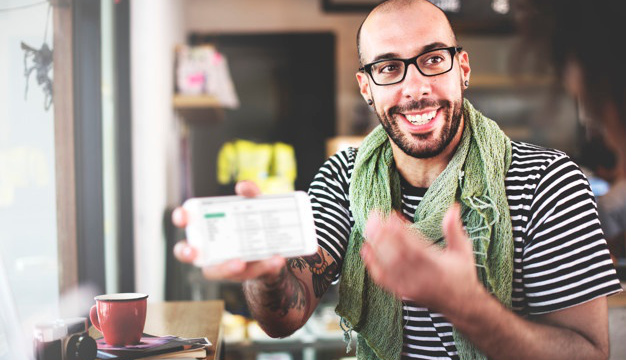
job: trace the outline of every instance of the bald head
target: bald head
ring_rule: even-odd
[[[456,44],[456,38],[446,14],[439,8],[426,0],[387,0],[378,5],[369,13],[360,26],[357,33],[357,47],[359,59],[362,66],[365,62],[362,38],[367,38],[369,34],[378,30],[386,23],[390,24],[395,24],[395,20],[401,17],[411,16],[414,21],[421,21],[424,19],[429,19],[440,26],[451,44]]]

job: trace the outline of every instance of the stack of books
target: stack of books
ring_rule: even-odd
[[[174,336],[155,336],[144,333],[139,344],[122,347],[111,346],[106,343],[103,338],[96,340],[98,348],[97,359],[104,360],[133,360],[137,359],[146,360],[157,360],[174,359],[178,360],[203,358],[207,357],[207,350],[212,344],[205,338],[182,338]]]

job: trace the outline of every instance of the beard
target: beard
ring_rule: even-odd
[[[463,98],[454,102],[446,100],[440,100],[438,101],[425,99],[418,101],[414,101],[402,106],[395,106],[391,108],[384,114],[380,114],[377,110],[375,104],[373,104],[380,122],[390,138],[403,152],[412,157],[423,159],[434,157],[442,153],[450,143],[459,130],[462,114],[462,108]],[[438,138],[430,139],[433,133],[423,134],[407,134],[403,133],[394,115],[411,111],[418,111],[430,107],[438,107],[445,119],[444,125]]]

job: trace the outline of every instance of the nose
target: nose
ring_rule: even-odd
[[[431,78],[426,76],[422,75],[417,68],[416,64],[413,63],[408,66],[406,75],[404,81],[402,82],[403,90],[403,96],[407,98],[411,98],[415,100],[418,100],[425,96],[430,95],[432,91],[431,82]]]

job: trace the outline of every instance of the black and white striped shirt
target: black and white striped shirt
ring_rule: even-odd
[[[518,142],[512,142],[512,162],[505,180],[506,191],[512,220],[514,243],[513,310],[523,316],[552,312],[620,291],[621,287],[612,264],[598,218],[595,200],[586,179],[578,167],[563,152]],[[341,267],[351,229],[354,224],[349,205],[348,191],[357,149],[351,148],[337,153],[325,162],[311,184],[309,192],[313,207],[319,245],[328,252]],[[451,325],[441,314],[404,302],[404,334],[403,359],[459,359],[453,338]],[[416,208],[427,189],[414,187],[402,180],[403,212],[407,218],[412,219]]]

